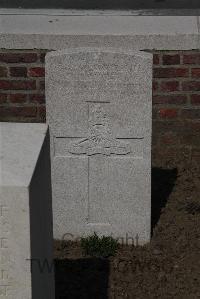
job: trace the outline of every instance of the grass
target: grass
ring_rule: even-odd
[[[118,246],[117,240],[116,240],[110,236],[105,236],[99,237],[95,232],[93,235],[86,237],[82,237],[81,240],[81,246],[84,255],[89,255],[95,257],[106,257],[113,256],[116,254]]]

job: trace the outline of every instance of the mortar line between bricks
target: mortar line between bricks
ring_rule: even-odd
[[[192,77],[192,67],[190,65],[189,70],[189,76],[191,80]]]
[[[17,81],[24,81],[28,82],[30,81],[34,81],[41,78],[44,79],[44,77],[27,77],[29,78],[25,77],[7,77],[3,78],[0,78],[0,81],[10,81],[8,82]]]
[[[188,76],[189,77],[163,77],[165,78],[161,77],[163,78],[159,77],[160,78],[156,77],[156,79],[154,76],[153,81],[156,82],[175,82],[190,81],[198,81],[196,82],[200,81],[200,78],[194,78],[194,77],[192,78]]]
[[[184,53],[180,52],[180,65],[181,67],[185,67],[185,65],[183,63],[183,54]]]
[[[195,52],[199,52],[199,48],[197,48],[195,49],[178,50],[155,50],[157,49],[153,50],[152,50],[147,51],[153,54],[169,55],[178,54],[176,53],[187,54],[191,54]]]
[[[181,90],[173,91],[169,92],[171,91],[164,91],[158,90],[153,92],[153,96],[160,95],[166,96],[169,95],[169,96],[176,95],[180,95],[195,94],[200,94],[200,90],[189,90],[185,91]]]
[[[6,90],[0,89],[0,94],[7,94],[5,95],[14,94],[21,94],[30,95],[28,94],[33,95],[37,94],[41,95],[45,95],[45,91],[43,90],[39,90],[35,89],[31,90],[13,90],[15,89],[11,90]]]
[[[181,78],[183,77],[179,78],[174,78],[176,80],[173,80],[173,78],[159,78],[154,79],[155,83],[156,81],[161,83],[163,82],[167,83],[170,82],[168,83],[172,82],[175,83],[173,82],[178,82],[178,83],[191,81],[200,82],[200,80],[192,80],[188,77],[186,78]]]
[[[191,102],[190,98],[190,94],[187,94],[187,101],[188,105],[192,105]]]
[[[165,107],[167,108],[180,109],[188,107],[188,104],[176,104],[160,103],[153,103],[155,109],[156,108],[165,108]]]
[[[49,49],[41,49],[43,48],[39,49],[30,48],[28,49],[18,49],[12,48],[14,49],[8,48],[0,48],[0,54],[1,52],[4,53],[9,53],[7,52],[12,53],[32,53],[30,54],[35,53],[45,53],[50,51],[54,51],[53,50]]]
[[[15,66],[21,66],[28,67],[32,65],[39,65],[44,67],[45,63],[43,62],[38,61],[32,62],[6,62],[0,61],[0,65],[3,66],[11,67],[13,66],[17,67]]]
[[[32,62],[12,62],[12,63],[0,61],[0,66],[13,67],[29,67],[33,66],[34,68],[34,66],[45,67],[45,62],[38,61]]]
[[[180,106],[168,104],[153,104],[155,109],[155,110],[164,109],[168,109],[166,110],[170,109],[178,111],[180,110],[187,109],[192,109],[190,105],[180,105]],[[194,108],[193,105],[192,107]],[[200,107],[198,107],[199,108],[200,110]]]
[[[153,98],[157,96],[171,97],[174,96],[187,96],[187,93],[189,92],[185,92],[181,91],[183,92],[170,92],[172,93],[166,92],[161,92],[159,95],[157,91],[156,94],[154,91]],[[192,92],[195,93],[200,94],[200,90],[199,92]]]
[[[165,123],[166,125],[166,121],[168,124],[170,121],[170,125],[171,123],[172,125],[175,120],[178,124],[179,122],[179,125],[183,126],[185,123],[190,124],[198,124],[198,125],[200,124],[200,120],[198,119],[184,119],[186,120],[180,119],[163,119],[165,120],[161,119],[153,119],[153,123],[157,123],[155,122],[161,123]],[[173,130],[173,128],[167,128],[167,132],[166,130],[167,133],[169,129],[169,131],[172,130]],[[161,132],[163,132],[162,130]],[[153,134],[155,134],[154,132]]]
[[[169,82],[184,82],[191,81],[200,82],[200,77],[196,78],[198,77],[170,77],[166,78],[153,78],[153,81],[162,82],[160,81]],[[36,78],[35,76],[34,78]]]
[[[197,64],[189,64],[185,65],[187,64],[177,66],[171,65],[173,66],[164,66],[160,65],[162,66],[157,65],[153,66],[153,70],[156,69],[182,69],[180,70],[184,69],[183,70],[191,68],[191,69],[196,68],[200,68],[200,63],[195,63]],[[2,66],[4,66],[3,64]]]
[[[163,94],[162,92],[154,94],[153,97],[158,96],[174,96],[172,95],[176,96],[174,95],[178,96],[176,95],[185,95],[186,93],[186,96],[188,93],[189,96],[194,95],[200,95],[200,93],[198,90],[197,92],[193,91],[188,92],[188,91],[183,94],[184,93],[184,92],[182,92],[182,94],[181,94],[173,93]]]
[[[180,105],[174,104],[175,105],[171,104],[153,104],[154,106],[154,108],[159,108],[174,109],[178,110],[187,109],[192,109],[198,107],[196,108],[200,109],[200,105],[196,105],[194,106],[190,104],[189,105],[187,104],[183,104],[185,105],[181,104]]]
[[[153,69],[184,69],[184,70],[189,68],[191,65],[187,64],[189,65],[182,64],[184,65],[159,65],[155,64],[157,65],[153,65]]]
[[[40,84],[43,80],[44,82],[44,77],[43,79],[39,78],[35,78],[36,84],[36,89],[37,91],[44,90],[40,88]]]

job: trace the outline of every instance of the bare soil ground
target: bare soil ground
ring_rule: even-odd
[[[86,257],[82,255],[80,244],[71,242],[65,242],[55,241],[56,288],[56,299],[99,299],[117,299],[121,298],[138,299],[152,299],[156,298],[169,299],[175,298],[184,299],[195,299],[200,298],[200,174],[198,162],[189,164],[185,167],[180,163],[177,171],[170,163],[165,168],[153,168],[152,173],[152,238],[150,244],[143,246],[120,246],[116,256],[105,259]]]

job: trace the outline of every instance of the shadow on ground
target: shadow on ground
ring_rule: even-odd
[[[166,204],[170,194],[172,191],[176,181],[178,172],[176,168],[172,169],[152,168],[152,189],[151,210],[151,232],[153,232],[154,227],[155,227],[159,220],[161,213],[162,209],[164,208]]]
[[[56,289],[56,299],[90,299],[108,299],[107,291],[108,287],[109,269],[109,260],[98,258],[84,258],[82,259],[71,259],[55,260],[55,267]]]
[[[69,247],[65,253],[62,248],[62,242],[61,242],[56,245],[57,251],[56,257],[59,257],[62,253],[62,257],[55,259],[55,268],[56,290],[56,299],[108,299],[109,277],[111,269],[110,268],[110,259],[92,258],[82,258],[81,249],[79,255],[73,255],[73,246]],[[152,171],[152,231],[158,222],[161,214],[162,208],[164,208],[166,204],[170,194],[173,190],[177,177],[177,169],[169,169],[153,168]],[[116,297],[120,299],[124,297]],[[66,249],[64,245],[63,249]]]

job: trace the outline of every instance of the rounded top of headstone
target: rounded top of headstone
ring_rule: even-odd
[[[97,53],[95,54],[100,55],[103,53],[119,54],[129,56],[142,57],[140,58],[152,60],[153,55],[152,54],[147,52],[141,51],[126,50],[121,48],[106,47],[98,47],[100,48],[94,47],[79,47],[77,48],[70,48],[57,51],[53,51],[46,54],[45,60],[47,61],[50,59],[60,56],[65,56],[74,54],[85,53]]]

